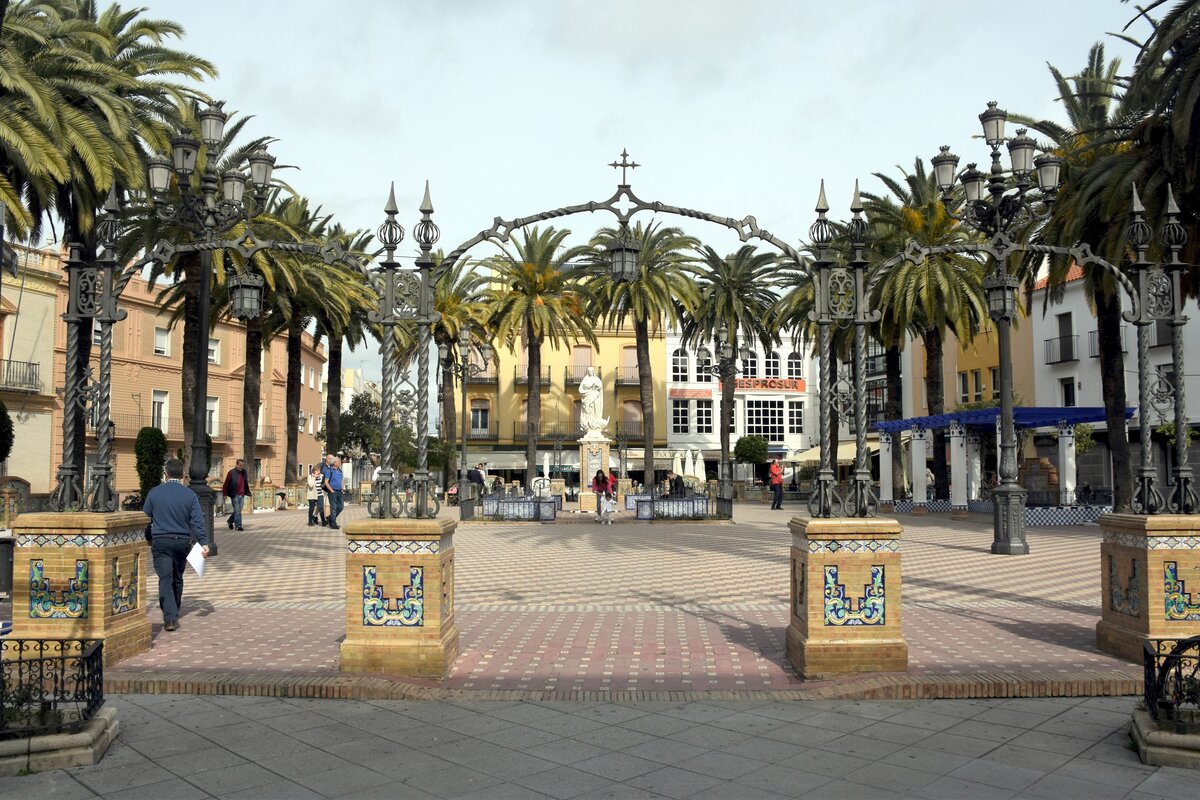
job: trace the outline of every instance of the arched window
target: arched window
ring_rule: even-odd
[[[779,353],[771,351],[766,354],[764,362],[764,378],[780,378],[781,364]]]
[[[700,348],[697,353],[696,361],[697,363],[697,373],[696,378],[697,382],[711,382],[713,378],[710,369],[712,365],[712,360],[710,352],[705,348]]]
[[[743,360],[743,376],[747,378],[758,378],[758,358],[756,352],[750,350],[749,358]]]
[[[787,360],[787,377],[790,379],[804,379],[803,359],[802,354],[793,352],[795,353],[790,354]]]
[[[686,351],[681,348],[674,351],[672,358],[672,380],[676,382],[687,382],[689,379],[689,358]]]

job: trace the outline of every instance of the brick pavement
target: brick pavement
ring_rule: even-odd
[[[445,687],[476,691],[623,692],[783,690],[801,685],[784,657],[788,583],[789,514],[774,515],[764,506],[737,506],[735,523],[637,523],[626,518],[611,526],[565,521],[553,525],[473,523],[460,526],[455,535],[458,621],[461,629],[461,654]],[[904,516],[905,627],[912,675],[1036,672],[1063,681],[1083,672],[1137,677],[1137,669],[1094,650],[1094,625],[1099,616],[1099,528],[1030,530],[1030,557],[990,556],[991,521],[980,516],[964,522]],[[220,530],[221,554],[203,580],[188,580],[181,631],[162,633],[156,609],[153,650],[119,665],[121,676],[168,670],[315,675],[337,675],[338,644],[344,633],[342,535],[305,524],[303,513],[255,515],[243,533]],[[351,505],[346,520],[365,513]]]

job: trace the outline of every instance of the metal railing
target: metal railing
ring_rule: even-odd
[[[528,364],[517,364],[514,369],[514,382],[518,385],[524,385],[528,384]],[[549,387],[551,383],[551,372],[550,367],[544,367],[541,377],[541,383],[543,387]]]
[[[577,424],[573,424],[557,422],[543,422],[539,424],[538,440],[561,440],[571,438],[578,438],[581,434]],[[524,421],[515,421],[513,425],[513,440],[526,440],[528,436],[528,423]]]
[[[40,391],[42,387],[40,379],[40,367],[39,363],[7,360],[0,360],[0,386],[9,389],[15,389],[33,391]]]
[[[494,368],[490,367],[480,372],[469,375],[467,379],[467,384],[498,384],[498,379],[497,374]]]
[[[1088,341],[1089,357],[1094,358],[1098,358],[1100,354],[1099,335],[1098,330],[1091,330],[1088,335]],[[1128,330],[1127,326],[1121,326],[1120,333],[1121,353],[1128,353]]]
[[[1159,726],[1180,734],[1200,734],[1200,635],[1185,639],[1163,638],[1151,638],[1144,640],[1144,703],[1147,711]],[[1172,594],[1167,595],[1168,613],[1171,609]]]
[[[487,426],[469,426],[467,430],[467,437],[468,441],[486,441],[498,439],[498,427],[495,423]]]
[[[182,420],[161,420],[161,424],[155,424],[156,420],[152,416],[129,413],[114,413],[109,416],[113,426],[113,434],[119,438],[136,438],[141,429],[145,427],[152,427],[159,428],[168,439],[182,439]],[[87,429],[94,433],[96,420],[89,415],[86,420]]]
[[[645,428],[643,422],[640,421],[636,422],[620,422],[616,424],[616,435],[618,439],[625,440],[637,440],[645,438]]]
[[[572,365],[564,368],[565,382],[566,385],[578,385],[586,375],[589,369],[593,369],[598,377],[602,377],[600,368],[592,365]]]
[[[1045,364],[1054,364],[1074,361],[1078,360],[1078,335],[1062,336],[1045,340]]]
[[[0,638],[0,739],[51,733],[76,732],[97,714],[103,703],[103,642],[99,640]]]
[[[640,376],[638,367],[634,366],[624,366],[616,368],[616,385],[631,385],[635,386],[640,384]]]

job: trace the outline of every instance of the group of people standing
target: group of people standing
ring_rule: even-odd
[[[321,525],[338,531],[337,519],[344,507],[343,493],[344,485],[344,477],[341,459],[332,454],[327,455],[324,463],[313,467],[307,479],[308,519],[308,526]],[[326,515],[325,504],[328,499],[329,511]]]

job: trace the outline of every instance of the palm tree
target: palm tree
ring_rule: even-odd
[[[711,246],[705,245],[698,250],[699,261],[695,268],[697,301],[693,309],[681,315],[682,339],[687,345],[713,343],[719,347],[718,334],[722,328],[727,330],[736,354],[739,342],[760,341],[766,349],[778,341],[778,329],[771,321],[773,308],[778,299],[774,289],[773,276],[779,264],[779,257],[770,253],[758,253],[754,245],[744,245],[731,255],[721,257]],[[720,441],[723,454],[730,452],[729,436],[733,421],[735,387],[733,381],[723,381],[720,415]],[[721,475],[721,480],[729,480],[733,476]]]
[[[586,296],[578,282],[579,272],[570,268],[570,262],[588,252],[584,247],[564,248],[563,243],[571,232],[548,227],[543,232],[532,226],[514,245],[511,252],[507,249],[489,262],[494,272],[494,283],[487,293],[490,309],[489,326],[510,351],[519,340],[527,350],[528,399],[526,455],[527,486],[531,489],[536,467],[537,444],[541,418],[541,346],[547,342],[556,347],[564,347],[581,338],[595,343],[593,328],[586,315]]]
[[[613,277],[609,259],[604,250],[605,246],[623,234],[615,228],[603,228],[592,238],[591,273],[586,282],[589,298],[589,317],[602,320],[608,329],[620,329],[630,318],[634,327],[642,418],[647,484],[653,474],[654,430],[654,385],[649,343],[651,333],[658,333],[664,321],[671,325],[678,324],[680,313],[694,309],[698,298],[696,288],[686,267],[691,258],[685,253],[696,248],[700,243],[677,227],[663,227],[657,222],[643,227],[639,221],[630,233],[640,247],[636,274],[630,278]]]
[[[1110,139],[1111,132],[1122,125],[1129,113],[1124,107],[1120,91],[1120,59],[1106,60],[1103,43],[1093,44],[1082,72],[1067,79],[1056,67],[1049,65],[1068,124],[1013,115],[1014,119],[1050,138],[1056,153],[1067,161],[1066,182],[1058,194],[1052,217],[1032,236],[1035,242],[1069,247],[1080,241],[1092,244],[1113,263],[1120,263],[1124,256],[1120,219],[1098,213],[1095,202],[1079,188],[1084,176],[1109,162],[1122,146]],[[1133,492],[1133,471],[1125,415],[1127,400],[1122,336],[1121,291],[1110,274],[1091,264],[1082,266],[1085,289],[1096,315],[1102,390],[1104,398],[1109,447],[1112,461],[1114,509],[1128,509]],[[1061,286],[1075,261],[1067,257],[1050,258],[1049,285]],[[1028,268],[1035,271],[1042,261],[1040,255]],[[1127,183],[1120,196],[1128,200]]]
[[[442,380],[440,386],[442,414],[441,427],[442,439],[452,444],[456,441],[456,407],[453,374],[450,367],[460,359],[457,351],[459,332],[466,330],[483,339],[487,321],[486,290],[487,278],[464,260],[459,260],[451,267],[442,272],[434,286],[434,308],[441,318],[431,326],[431,334],[434,342],[439,348],[446,347],[447,357],[442,363]],[[457,456],[452,447],[446,465],[447,482],[458,473]],[[439,269],[444,257],[440,250],[433,254],[435,269]]]
[[[885,347],[896,348],[906,330],[922,338],[926,353],[926,392],[929,415],[944,414],[943,347],[947,330],[953,332],[960,342],[969,342],[978,330],[985,313],[981,287],[982,265],[973,257],[960,254],[943,254],[929,257],[918,264],[904,260],[892,267],[875,286],[874,306],[884,313],[880,332]],[[948,215],[932,172],[927,174],[922,160],[917,158],[913,174],[901,169],[901,180],[881,173],[874,173],[891,193],[891,197],[863,193],[865,210],[877,233],[875,248],[881,252],[898,254],[907,242],[914,241],[928,247],[964,242],[970,237],[968,231]],[[936,498],[947,499],[949,487],[944,430],[934,431],[933,450]]]

